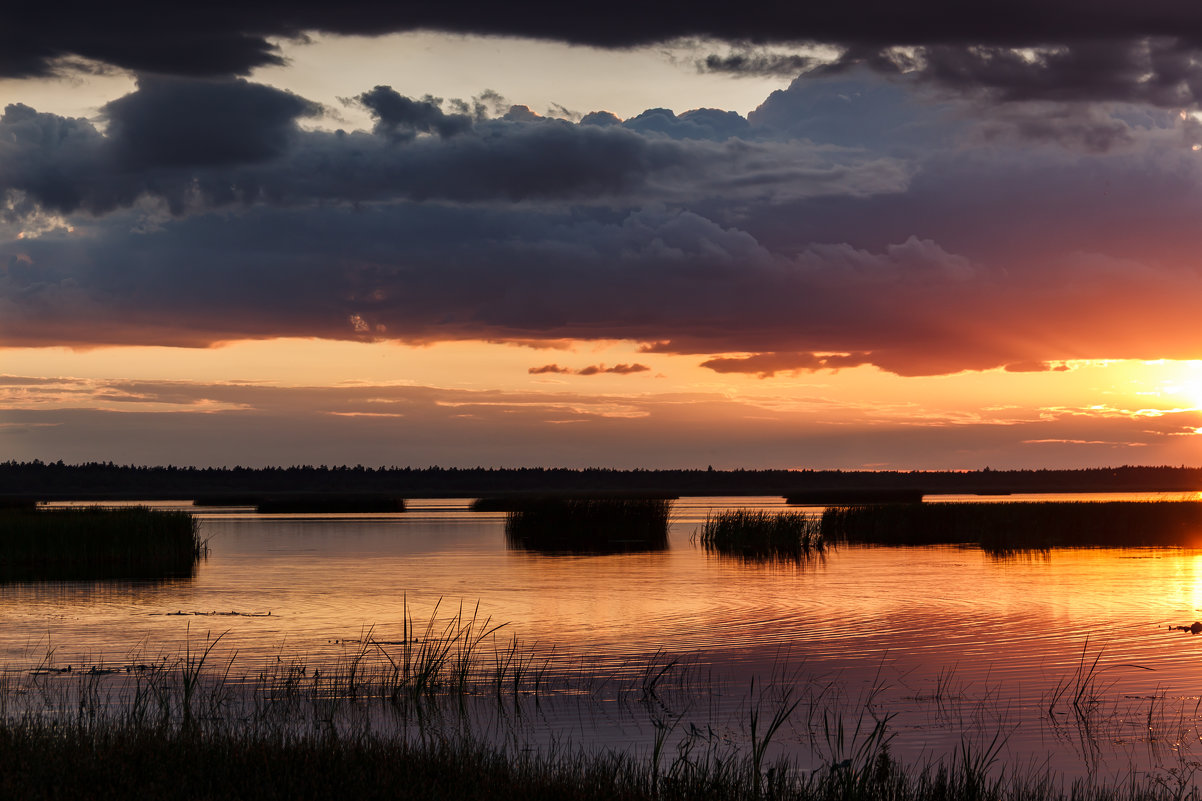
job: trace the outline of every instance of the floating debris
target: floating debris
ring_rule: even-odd
[[[264,617],[273,615],[270,611],[263,613],[250,613],[235,611],[230,611],[226,612],[220,611],[175,611],[177,612],[157,613],[150,613],[151,616],[233,616],[256,617]]]
[[[1191,626],[1170,626],[1168,630],[1178,630],[1188,632],[1192,635],[1197,635],[1202,632],[1202,622],[1195,621]]]

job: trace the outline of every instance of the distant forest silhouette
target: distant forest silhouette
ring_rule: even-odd
[[[399,497],[487,497],[513,494],[774,495],[806,496],[826,493],[915,491],[927,494],[1122,491],[1202,491],[1202,468],[1159,466],[1128,466],[1070,470],[890,471],[799,470],[641,470],[542,468],[481,468],[322,466],[200,468],[196,467],[121,465],[95,462],[75,465],[36,461],[0,463],[0,496],[53,500],[58,499],[181,499],[227,495],[275,495],[293,493],[389,494]]]

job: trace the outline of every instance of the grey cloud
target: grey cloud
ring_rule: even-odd
[[[622,123],[624,127],[643,133],[657,133],[676,139],[708,139],[720,141],[735,137],[748,138],[752,132],[750,122],[735,112],[716,109],[696,109],[677,115],[669,109],[658,108],[648,110]]]
[[[399,94],[389,86],[380,85],[358,96],[356,100],[371,111],[376,119],[375,131],[397,140],[408,140],[420,133],[435,133],[444,138],[466,131],[472,127],[472,118],[465,113],[447,114],[443,112],[440,100],[431,97],[416,101]]]
[[[783,77],[795,76],[813,67],[815,62],[812,57],[794,54],[747,50],[741,50],[727,55],[711,54],[698,62],[698,68],[703,71],[739,75],[761,75]]]
[[[273,39],[299,36],[308,31],[361,35],[420,30],[538,38],[605,47],[626,47],[697,37],[742,43],[820,42],[872,54],[890,46],[959,48],[1024,47],[1101,42],[1120,48],[1133,41],[1169,39],[1183,48],[1197,44],[1202,14],[1193,4],[1167,0],[1106,0],[1092,4],[1086,13],[1072,0],[1016,0],[987,9],[948,0],[895,4],[861,0],[840,3],[760,4],[732,9],[727,3],[701,2],[690,4],[685,14],[677,6],[627,2],[610,3],[602,13],[581,14],[547,3],[500,4],[470,0],[433,4],[387,4],[358,0],[330,4],[307,0],[273,0],[222,6],[219,11],[198,15],[191,6],[166,7],[143,0],[119,0],[101,5],[74,0],[53,4],[19,5],[0,13],[0,68],[6,76],[51,74],[65,57],[81,56],[132,70],[197,76],[246,75],[257,66],[282,62]],[[1170,46],[1162,57],[1170,60],[1175,51]]]
[[[56,212],[101,214],[151,196],[165,201],[173,213],[257,203],[359,202],[404,199],[466,202],[568,200],[600,203],[623,197],[641,202],[713,195],[764,198],[899,191],[910,177],[904,163],[861,152],[790,141],[746,141],[729,137],[748,126],[746,120],[733,113],[702,110],[680,115],[649,113],[631,125],[602,126],[520,115],[524,119],[473,119],[458,113],[445,114],[433,98],[414,102],[381,85],[358,99],[376,115],[376,134],[304,132],[295,125],[298,117],[315,112],[313,105],[293,95],[244,81],[145,80],[134,93],[107,104],[110,129],[104,136],[85,120],[69,120],[17,105],[9,106],[0,122],[0,192],[9,192],[10,216],[33,213],[38,206]],[[650,118],[660,119],[678,138],[635,130]]]
[[[116,159],[123,168],[184,167],[209,167],[269,161],[283,154],[299,131],[295,125],[298,118],[320,114],[320,106],[291,93],[243,80],[202,80],[141,76],[136,91],[106,104],[101,110],[109,125],[105,135]]]
[[[282,154],[263,162],[227,167],[115,173],[105,160],[106,138],[89,125],[12,105],[0,124],[1,170],[13,217],[31,203],[61,196],[90,211],[113,209],[170,184],[187,214],[148,217],[141,205],[95,218],[72,216],[73,234],[62,230],[0,243],[0,337],[4,344],[206,344],[244,337],[304,336],[421,341],[467,338],[498,340],[629,339],[731,370],[807,369],[812,354],[912,375],[1081,358],[1198,357],[1196,346],[1179,333],[1193,328],[1202,281],[1187,255],[1202,247],[1195,222],[1202,209],[1200,157],[1188,147],[1198,127],[1173,115],[1123,105],[1107,113],[1128,130],[1129,142],[1107,150],[1017,146],[908,84],[861,73],[800,82],[771,98],[751,117],[752,138],[721,139],[713,115],[700,115],[702,139],[553,120],[522,122],[473,118],[471,127],[445,139],[434,129],[406,141],[367,133],[297,133]],[[837,146],[845,105],[862,133],[855,149]],[[675,127],[687,116],[649,115]]]
[[[605,111],[595,111],[584,115],[580,120],[580,124],[585,125],[607,126],[618,125],[623,121],[611,112]]]

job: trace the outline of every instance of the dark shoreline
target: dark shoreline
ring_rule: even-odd
[[[1069,470],[886,471],[792,470],[634,470],[543,468],[445,468],[300,466],[260,468],[219,468],[122,466],[110,463],[67,464],[11,461],[0,464],[0,499],[69,500],[146,500],[191,499],[210,496],[273,497],[295,494],[371,494],[407,498],[471,497],[501,498],[512,495],[561,495],[588,496],[630,494],[659,497],[741,495],[779,495],[822,504],[824,497],[843,498],[914,493],[1003,495],[1013,493],[1202,491],[1202,467],[1130,466]]]

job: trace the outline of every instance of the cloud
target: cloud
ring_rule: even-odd
[[[398,93],[389,86],[380,85],[358,96],[356,100],[373,113],[376,119],[375,132],[383,134],[395,140],[409,140],[421,133],[431,133],[446,138],[466,131],[472,127],[472,118],[466,114],[447,114],[443,112],[440,100],[433,98],[415,101]]]
[[[266,162],[282,155],[299,133],[295,123],[301,118],[320,115],[320,106],[291,93],[243,80],[202,80],[140,76],[136,91],[104,105],[100,111],[109,124],[105,135],[114,160],[124,169],[163,167],[209,167]]]
[[[702,71],[740,75],[762,75],[784,77],[793,77],[816,66],[814,57],[795,54],[760,51],[747,49],[724,55],[710,54],[698,62],[698,66]]]
[[[73,59],[84,58],[139,72],[211,77],[249,74],[255,68],[284,62],[274,40],[302,37],[305,32],[364,35],[421,30],[545,39],[596,46],[620,48],[686,39],[716,39],[750,49],[747,44],[820,42],[845,50],[845,60],[880,62],[882,69],[919,50],[931,73],[947,83],[969,81],[1033,88],[1040,74],[1086,89],[1109,85],[1121,92],[1135,82],[1159,88],[1183,80],[1195,41],[1185,33],[1202,26],[1202,11],[1188,3],[1154,0],[1135,5],[1117,0],[1092,5],[1087,15],[1072,0],[1013,0],[997,15],[945,0],[926,0],[896,8],[862,0],[830,5],[762,5],[740,9],[735,15],[722,3],[693,4],[686,15],[673,7],[623,1],[608,5],[604,14],[579,15],[537,4],[499,5],[471,0],[430,5],[383,4],[354,0],[332,4],[306,0],[225,6],[220,14],[197,15],[187,5],[171,10],[144,0],[121,0],[101,6],[82,2],[14,8],[0,14],[0,76],[51,75]],[[1142,80],[1139,66],[1154,75]],[[1022,62],[1011,54],[1029,52]]]
[[[591,365],[577,369],[561,367],[556,364],[550,364],[539,367],[533,367],[528,370],[528,374],[547,374],[551,373],[580,375],[581,376],[590,376],[602,374],[612,374],[625,375],[649,371],[650,367],[637,363],[629,364],[624,363],[608,367],[603,364]]]
[[[315,104],[289,93],[245,81],[143,78],[135,91],[104,106],[109,128],[103,133],[87,120],[65,118],[13,103],[0,118],[0,197],[7,195],[12,216],[31,217],[39,212],[103,214],[151,198],[164,202],[172,214],[265,203],[291,206],[326,201],[354,203],[397,200],[473,202],[570,201],[593,203],[620,200],[638,203],[710,196],[779,200],[812,195],[858,194],[899,191],[910,177],[906,167],[893,159],[795,140],[739,139],[736,134],[750,132],[747,120],[732,112],[700,110],[678,116],[656,109],[624,124],[605,126],[510,113],[503,118],[483,117],[485,101],[474,102],[474,113],[444,112],[438,99],[411,100],[382,85],[357,97],[375,115],[374,133],[301,131],[297,121],[320,111]]]
[[[871,363],[871,355],[866,353],[832,354],[798,353],[780,353],[772,352],[739,357],[722,357],[710,359],[701,363],[702,366],[720,373],[739,373],[754,374],[761,378],[771,378],[779,372],[815,371],[826,369],[835,370],[845,367],[853,367]]]
[[[1070,369],[1068,365],[1064,364],[1049,364],[1048,362],[1032,361],[1018,363],[1008,364],[1004,366],[1005,372],[1018,373],[1045,372],[1051,371],[1064,372]]]
[[[629,121],[600,125],[543,118],[521,122],[492,117],[503,98],[459,103],[406,99],[382,86],[363,94],[377,107],[375,132],[302,131],[296,123],[312,110],[302,99],[242,81],[152,80],[110,105],[116,131],[11,104],[0,119],[0,338],[4,345],[162,344],[199,347],[234,339],[287,336],[418,341],[473,339],[527,342],[602,339],[652,343],[659,352],[695,355],[711,369],[761,374],[845,366],[832,353],[903,375],[935,374],[1083,358],[1198,358],[1202,353],[1179,332],[1193,328],[1202,281],[1192,258],[1201,246],[1202,180],[1197,123],[1146,106],[1098,107],[1094,120],[1122,127],[1124,144],[1098,148],[996,134],[997,117],[980,120],[919,86],[862,71],[794,82],[745,118],[708,109],[679,115],[656,108]],[[149,148],[140,163],[121,156],[121,144],[148,136],[178,104],[176,95],[230,98],[225,131],[187,158]]]

